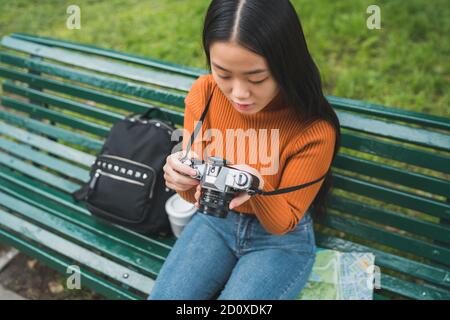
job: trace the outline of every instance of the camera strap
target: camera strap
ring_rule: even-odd
[[[210,96],[207,103],[205,108],[196,127],[195,127],[194,131],[191,136],[188,144],[186,147],[186,153],[184,157],[180,160],[184,160],[187,159],[188,155],[195,138],[200,130],[206,115],[208,111],[213,94],[217,86],[218,85],[214,85],[214,87]]]
[[[263,191],[259,189],[254,188],[250,188],[247,192],[250,196],[257,195],[261,195],[265,196],[276,195],[290,192],[305,188],[309,186],[319,182],[326,177],[329,171],[326,171],[328,172],[321,177],[317,179],[307,183],[301,185],[278,189],[271,191]]]
[[[259,189],[251,187],[247,192],[250,195],[261,195],[265,196],[276,195],[290,192],[305,188],[309,186],[319,182],[326,177],[329,172],[329,169],[323,176],[317,179],[307,183],[301,185],[278,189],[271,191],[263,191]],[[209,98],[205,108],[195,129],[191,136],[188,144],[186,147],[186,153],[183,159],[186,159],[195,138],[200,130],[203,123],[205,117],[208,111],[212,97],[217,85],[215,84],[211,94]]]

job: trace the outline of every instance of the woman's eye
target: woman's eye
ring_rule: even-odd
[[[250,83],[255,84],[260,84],[266,80],[268,78],[258,81],[249,81]]]
[[[267,80],[267,78],[259,81],[251,81],[249,80],[250,83],[255,84],[260,84],[266,80]],[[218,74],[219,78],[226,80],[232,78],[229,76],[223,76],[219,75]]]

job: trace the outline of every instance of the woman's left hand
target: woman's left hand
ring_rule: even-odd
[[[245,171],[254,175],[259,178],[260,183],[259,188],[259,189],[263,189],[264,185],[264,180],[259,172],[259,171],[254,168],[244,164],[239,164],[237,165],[229,165],[230,167],[244,171]],[[231,200],[229,207],[230,210],[237,207],[241,205],[250,199],[252,197],[246,192],[241,192],[235,197]],[[197,189],[195,195],[196,201],[197,201],[194,206],[199,207],[199,203],[198,205],[200,194],[200,189],[202,188],[198,184]]]

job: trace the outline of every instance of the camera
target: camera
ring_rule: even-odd
[[[207,161],[203,161],[198,159],[190,159],[186,158],[179,160],[184,164],[189,166],[198,172],[190,177],[195,179],[200,180],[201,192],[199,202],[199,211],[205,214],[221,218],[225,218],[229,209],[229,205],[232,199],[240,192],[247,192],[254,195],[254,191],[258,189],[260,182],[258,177],[250,173],[227,166],[228,162],[220,157],[208,157]]]

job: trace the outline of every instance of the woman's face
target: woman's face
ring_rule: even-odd
[[[235,43],[229,42],[214,42],[210,48],[210,56],[212,75],[218,86],[237,111],[243,114],[254,114],[264,109],[279,92],[279,88],[271,74],[265,59],[249,50]]]

